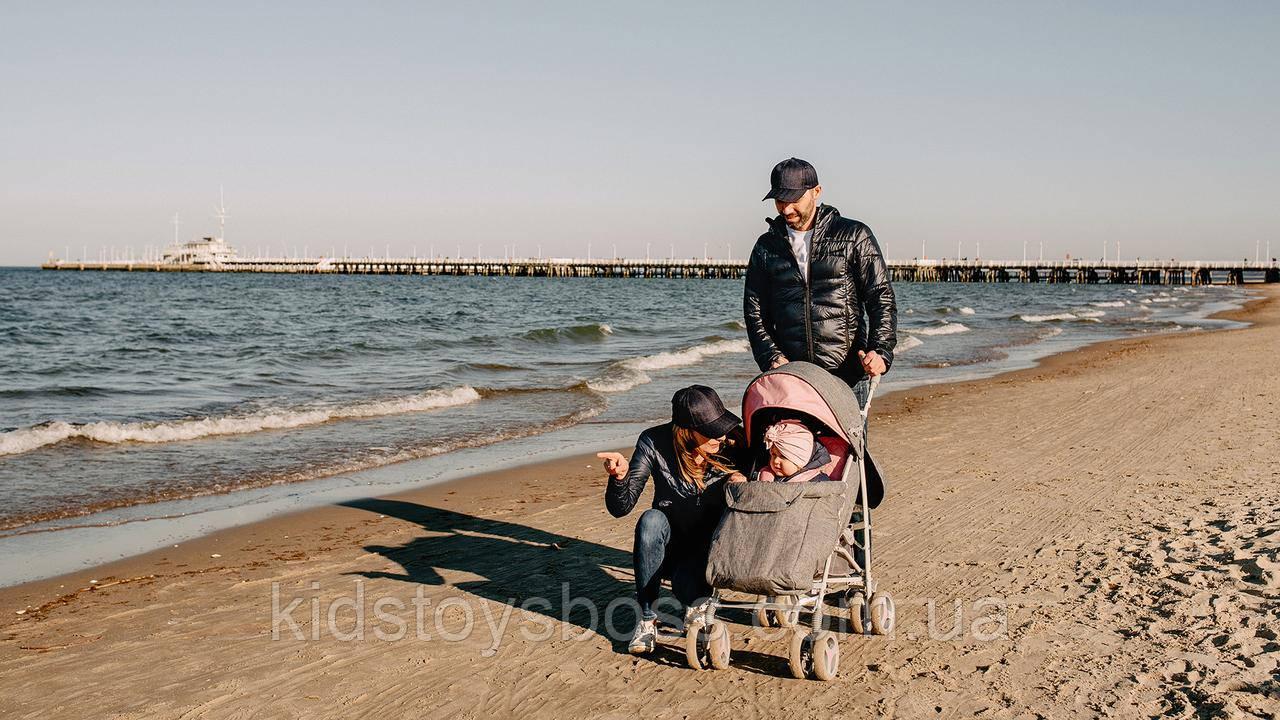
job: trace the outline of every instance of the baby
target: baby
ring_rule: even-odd
[[[829,453],[804,424],[796,420],[784,420],[768,427],[764,432],[763,442],[770,455],[768,467],[774,476],[774,482],[795,482],[828,481],[832,479],[820,469],[830,461]]]

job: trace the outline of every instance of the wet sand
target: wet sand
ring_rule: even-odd
[[[504,717],[799,717],[866,714],[918,717],[1275,716],[1280,710],[1280,475],[1273,460],[1280,452],[1279,304],[1272,289],[1232,317],[1254,323],[1247,329],[1120,340],[1054,356],[1034,368],[979,381],[924,387],[887,396],[873,411],[872,445],[892,484],[876,520],[875,571],[898,602],[898,628],[888,637],[841,635],[841,675],[831,684],[790,679],[785,636],[769,637],[735,614],[731,670],[688,670],[678,647],[635,659],[589,613],[631,593],[630,540],[635,517],[614,520],[602,507],[604,480],[595,457],[580,456],[264,521],[87,571],[0,590],[0,716],[7,717]],[[618,638],[628,635],[633,617],[624,607],[611,615]]]

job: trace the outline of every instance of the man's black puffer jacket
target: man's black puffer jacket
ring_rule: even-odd
[[[809,251],[809,283],[805,282],[790,246],[785,223],[780,216],[767,221],[771,228],[757,240],[748,264],[743,310],[754,357],[761,370],[768,369],[780,355],[790,360],[806,360],[826,369],[851,384],[865,376],[856,351],[876,350],[890,366],[896,344],[896,302],[880,247],[870,229],[860,221],[841,217],[836,208],[821,204],[816,211]]]

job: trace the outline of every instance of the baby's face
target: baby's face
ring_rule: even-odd
[[[769,466],[770,470],[778,477],[785,477],[793,475],[800,471],[801,468],[782,455],[776,448],[771,448]]]

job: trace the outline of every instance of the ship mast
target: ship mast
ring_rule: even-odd
[[[223,186],[220,184],[220,203],[215,212],[215,216],[219,219],[219,240],[225,241],[225,220],[227,216],[226,211],[224,197]]]

